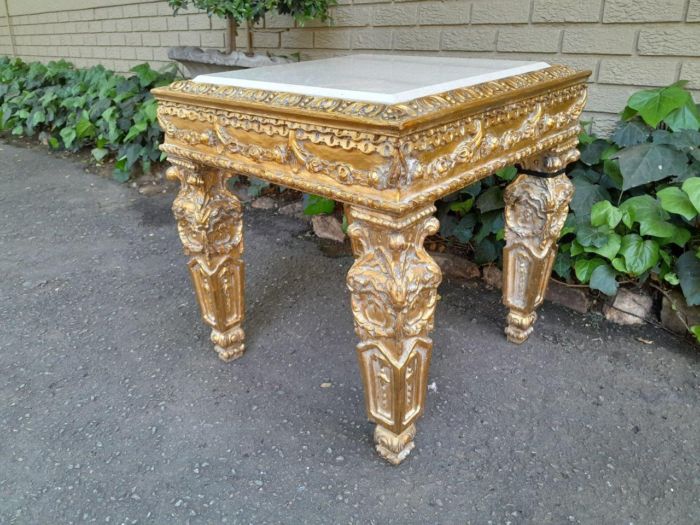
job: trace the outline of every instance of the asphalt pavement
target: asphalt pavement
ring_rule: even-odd
[[[545,303],[533,336],[522,346],[509,345],[503,334],[505,312],[498,293],[478,283],[443,282],[436,320],[435,343],[426,412],[419,424],[415,450],[401,466],[393,468],[375,454],[365,413],[345,277],[352,258],[324,256],[306,222],[269,211],[246,209],[247,350],[243,359],[227,364],[218,360],[199,315],[170,208],[172,193],[148,197],[47,152],[0,144],[0,524],[124,523],[357,524],[696,524],[700,522],[700,350],[656,327],[619,327],[594,314],[585,316]]]

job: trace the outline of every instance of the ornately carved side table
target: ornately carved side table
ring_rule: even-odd
[[[159,102],[158,117],[166,138],[162,147],[172,165],[167,174],[182,184],[173,207],[203,318],[212,328],[211,338],[220,357],[227,361],[243,355],[244,285],[242,207],[225,183],[233,174],[243,174],[345,203],[356,261],[346,276],[359,343],[357,347],[369,418],[377,424],[374,436],[379,454],[390,462],[398,465],[414,447],[415,421],[423,412],[432,344],[430,336],[442,272],[422,246],[425,238],[439,230],[433,202],[509,165],[519,165],[521,173],[506,190],[506,245],[504,257],[504,301],[509,309],[506,333],[511,342],[523,343],[531,332],[556,253],[556,239],[564,223],[573,189],[563,169],[578,157],[579,117],[586,102],[586,72],[540,63],[451,58],[360,55],[209,75],[153,90]]]

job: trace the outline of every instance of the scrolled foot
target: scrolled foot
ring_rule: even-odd
[[[533,311],[530,315],[525,315],[513,312],[510,312],[507,317],[507,325],[505,329],[505,333],[509,342],[520,344],[526,341],[533,330],[535,322],[537,318],[537,314]]]
[[[239,326],[223,333],[213,329],[211,335],[211,341],[215,344],[215,349],[220,359],[225,362],[229,362],[239,358],[244,354],[245,347],[244,344],[244,332]]]
[[[380,425],[376,425],[374,433],[374,440],[376,445],[376,449],[380,456],[393,465],[398,465],[409,455],[414,446],[414,438],[416,433],[416,429],[415,425],[411,425],[399,435],[395,434]]]

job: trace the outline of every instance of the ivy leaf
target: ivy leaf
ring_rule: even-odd
[[[75,128],[71,127],[67,127],[62,129],[59,133],[63,141],[66,148],[70,148],[72,145],[76,137],[76,132]]]
[[[652,139],[655,144],[666,144],[685,152],[690,152],[700,147],[700,131],[688,130],[684,130],[672,132],[665,130],[655,130],[652,134]]]
[[[620,252],[624,258],[627,271],[630,275],[639,276],[656,265],[659,259],[659,246],[657,242],[652,240],[643,240],[642,237],[636,234],[629,234],[624,236],[621,243]]]
[[[617,155],[623,180],[622,191],[656,181],[675,175],[683,175],[687,170],[688,159],[686,155],[668,146],[649,143],[630,147],[620,151]]]
[[[678,85],[673,85],[664,88],[639,91],[631,96],[628,101],[628,107],[636,110],[645,122],[653,128],[656,128],[660,122],[674,110],[681,108],[690,101],[692,104],[692,99],[689,93]]]
[[[560,277],[567,280],[570,278],[571,270],[571,256],[567,253],[559,251],[556,256],[555,261],[553,267],[554,272]]]
[[[495,175],[499,178],[505,181],[509,182],[514,179],[517,174],[517,169],[513,166],[508,166],[500,170],[496,171]]]
[[[693,334],[696,339],[696,341],[700,342],[700,325],[693,325],[692,327],[691,325],[689,331]]]
[[[579,177],[572,179],[575,189],[574,195],[570,205],[571,209],[576,213],[577,217],[586,217],[590,215],[592,206],[597,202],[611,199],[609,192],[599,184],[593,184],[584,178]]]
[[[635,121],[621,122],[612,136],[612,139],[614,143],[621,147],[627,147],[632,146],[646,142],[649,137],[649,128],[640,122]]]
[[[476,223],[476,216],[470,213],[464,216],[457,224],[453,229],[452,234],[461,242],[465,243],[469,242],[473,235],[473,230]]]
[[[91,151],[92,156],[99,162],[109,154],[109,150],[105,148],[93,148]]]
[[[663,119],[663,122],[667,124],[672,131],[689,130],[693,130],[697,131],[700,127],[700,114],[692,100],[683,106],[673,111]]]
[[[660,200],[662,208],[666,211],[678,214],[687,220],[693,219],[698,213],[686,193],[679,188],[674,186],[670,186],[661,190],[657,191],[657,198]],[[698,188],[698,193],[700,197],[700,188]]]
[[[303,212],[306,215],[317,215],[334,213],[335,208],[335,203],[333,200],[315,195],[305,195],[305,206]]]
[[[492,186],[481,194],[476,201],[477,208],[483,213],[504,208],[503,193],[503,189],[498,186]]]
[[[622,237],[616,233],[610,233],[607,237],[605,244],[599,247],[593,246],[586,247],[585,251],[589,253],[594,253],[602,256],[609,260],[613,260],[620,250]]]
[[[700,261],[692,251],[688,251],[679,257],[676,263],[676,273],[680,281],[681,288],[689,306],[693,306],[700,305]]]
[[[700,212],[700,177],[692,177],[685,180],[682,186],[682,190],[687,194],[689,199],[697,211]]]
[[[487,212],[481,215],[481,220],[482,224],[480,229],[474,238],[478,244],[490,234],[497,232],[504,227],[504,213],[500,210],[495,210],[490,212]]]
[[[459,201],[450,203],[449,208],[450,210],[463,215],[468,213],[472,209],[474,202],[474,198],[470,198],[464,201]]]
[[[623,257],[617,257],[613,259],[611,263],[614,268],[618,271],[622,273],[628,273]]]
[[[592,166],[599,163],[601,160],[603,152],[609,147],[609,142],[602,139],[596,139],[595,141],[589,144],[581,146],[580,151],[581,153],[580,160],[587,165]]]
[[[484,264],[495,261],[498,254],[496,246],[494,242],[489,239],[484,239],[476,245],[474,253],[474,259],[477,264]]]
[[[576,240],[584,247],[597,247],[597,248],[605,246],[608,241],[608,238],[610,234],[610,230],[607,226],[597,227],[593,227],[585,223],[580,223],[576,235]]]
[[[585,284],[588,283],[594,270],[598,267],[606,264],[602,258],[596,257],[591,259],[578,259],[574,265],[575,275],[580,282]]]
[[[649,195],[639,195],[641,196],[632,197],[624,201],[619,208],[622,213],[622,221],[628,228],[632,228],[633,224],[636,222],[641,224],[645,222],[660,221],[664,221],[669,218],[668,214],[663,210],[660,204],[656,199]]]
[[[601,226],[605,224],[610,228],[614,228],[618,225],[622,218],[622,212],[608,201],[599,201],[592,206],[591,211],[591,224],[594,226]]]
[[[619,286],[616,280],[616,273],[612,266],[606,264],[596,266],[591,275],[589,285],[591,289],[596,289],[609,296],[614,296],[617,292]]]

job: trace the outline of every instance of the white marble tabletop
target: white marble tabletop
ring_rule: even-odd
[[[487,59],[364,54],[346,56],[210,74],[196,77],[195,82],[241,87],[387,104],[401,103],[417,98],[550,67],[548,63]]]

